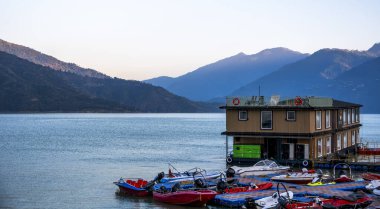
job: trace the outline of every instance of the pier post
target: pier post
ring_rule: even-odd
[[[228,156],[228,137],[226,134],[226,144],[225,142],[226,146],[226,160]]]

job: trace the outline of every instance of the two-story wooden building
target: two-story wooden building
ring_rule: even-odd
[[[299,97],[288,99],[282,99],[278,96],[273,96],[269,98],[265,98],[262,96],[255,96],[251,97],[228,97],[225,106],[220,107],[226,110],[226,131],[221,134],[226,135],[226,152],[228,149],[228,138],[233,136],[233,153],[232,158],[228,158],[227,161],[242,162],[254,162],[263,158],[272,158],[278,160],[314,160],[325,156],[340,150],[345,149],[359,142],[360,114],[360,109],[361,105],[335,100],[331,98],[307,97]]]

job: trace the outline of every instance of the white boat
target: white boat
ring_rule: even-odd
[[[379,195],[380,195],[380,180],[372,180],[369,184],[365,186],[367,190],[371,191],[374,193],[372,194]]]
[[[272,177],[271,180],[274,181],[290,183],[299,184],[306,184],[312,182],[312,180],[316,177],[318,177],[318,174],[314,173],[290,173],[292,174],[281,175]]]
[[[233,166],[229,169],[231,169],[237,174],[241,176],[249,176],[256,175],[256,176],[272,174],[285,172],[289,170],[291,168],[288,166],[280,166],[275,162],[271,160],[261,160],[254,165],[250,167],[243,167]]]
[[[221,172],[217,171],[215,171],[207,172],[206,170],[198,168],[194,168],[184,172],[180,172],[176,169],[170,164],[169,164],[171,168],[174,168],[176,172],[171,172],[171,170],[169,167],[169,173],[167,174],[161,174],[162,178],[158,178],[160,183],[172,182],[191,181],[201,178],[206,180],[219,178],[221,176]]]
[[[276,207],[278,205],[279,201],[278,202],[279,198],[278,192],[275,192],[272,196],[266,197],[255,201],[257,208],[267,209]],[[284,192],[279,195],[282,197],[283,197],[288,200],[291,199],[293,199],[293,192],[291,191],[287,191],[289,192]]]

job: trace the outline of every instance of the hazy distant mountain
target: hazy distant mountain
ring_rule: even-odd
[[[377,43],[373,45],[368,51],[369,53],[375,56],[379,57],[380,55],[380,43]]]
[[[229,95],[252,95],[260,85],[262,95],[271,96],[269,95],[294,96],[314,95],[317,96],[327,96],[360,103],[364,105],[364,110],[368,112],[374,110],[366,107],[372,106],[375,100],[370,98],[363,100],[365,103],[358,102],[364,98],[364,91],[370,92],[374,92],[376,88],[374,84],[377,63],[370,62],[376,57],[373,54],[366,51],[353,51],[337,49],[323,49],[318,51],[306,58],[297,62],[287,65],[278,70],[234,91]],[[362,91],[357,90],[357,95],[353,89],[359,89]],[[358,88],[363,85],[363,89]]]
[[[193,100],[205,101],[217,97],[221,97],[226,95],[232,91],[248,83],[272,72],[284,65],[297,61],[306,57],[307,55],[284,48],[265,49],[257,54],[249,55],[242,53],[224,59],[197,69],[197,70],[178,77],[171,79],[161,77],[144,81],[146,82],[164,87],[175,94],[183,96]]]
[[[380,57],[378,57],[353,68],[349,71],[343,74],[335,80],[330,82],[330,84],[326,86],[326,92],[331,92],[330,94],[339,99],[350,101],[364,105],[363,108],[364,112],[373,113],[380,113],[380,96],[379,92],[380,88]]]
[[[80,76],[72,73],[56,71],[50,68],[42,66],[0,51],[0,112],[99,112],[203,112],[214,112],[218,110],[214,104],[197,103],[170,93],[161,87],[157,87],[137,81],[129,81],[120,79],[104,78],[103,79],[84,76]]]
[[[11,54],[39,65],[45,66],[55,70],[66,72],[71,72],[79,75],[92,77],[99,78],[106,78],[109,77],[95,70],[82,68],[76,65],[77,64],[63,62],[51,56],[42,53],[33,49],[23,46],[11,43],[5,41],[0,39],[0,51],[7,52],[5,53]]]
[[[269,95],[276,94],[293,96],[298,95],[317,95],[322,96],[327,93],[318,91],[330,82],[327,81],[335,78],[345,72],[356,66],[369,60],[374,57],[365,52],[343,50],[339,49],[323,49],[318,51],[306,58],[297,62],[287,65],[276,71],[252,82],[247,85],[240,88],[230,94],[231,95],[252,95],[252,92],[256,92],[259,86],[261,87],[261,95]]]
[[[149,83],[155,86],[159,86],[165,88],[166,88],[172,84],[175,80],[176,79],[171,77],[165,76],[162,76],[158,77],[146,80],[143,82]]]

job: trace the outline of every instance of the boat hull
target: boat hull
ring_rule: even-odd
[[[290,177],[278,178],[272,177],[271,179],[272,181],[281,182],[296,184],[307,184],[312,182],[313,178],[314,177],[303,177],[305,178],[299,177]]]
[[[363,173],[362,176],[363,179],[368,181],[375,180],[380,180],[380,174],[370,173]]]
[[[140,179],[137,181],[132,180],[128,179],[121,179],[117,182],[114,182],[115,185],[119,187],[120,193],[120,194],[125,195],[132,196],[136,196],[140,197],[147,196],[151,194],[152,193],[145,188],[145,185],[146,187],[148,182],[142,179]]]
[[[280,170],[254,170],[244,171],[238,174],[242,177],[249,176],[265,176],[267,175],[281,173],[286,172],[289,170],[287,169],[282,169]]]
[[[363,197],[365,198],[361,198],[355,201],[349,201],[342,199],[330,199],[322,201],[323,202],[322,207],[327,209],[336,208],[346,208],[365,208],[372,204],[372,199],[368,197]]]
[[[213,199],[217,194],[217,192],[210,190],[200,190],[196,191],[190,190],[186,190],[182,191],[172,192],[167,193],[153,192],[153,196],[154,200],[170,204],[180,205],[199,206],[203,206],[209,201]]]

